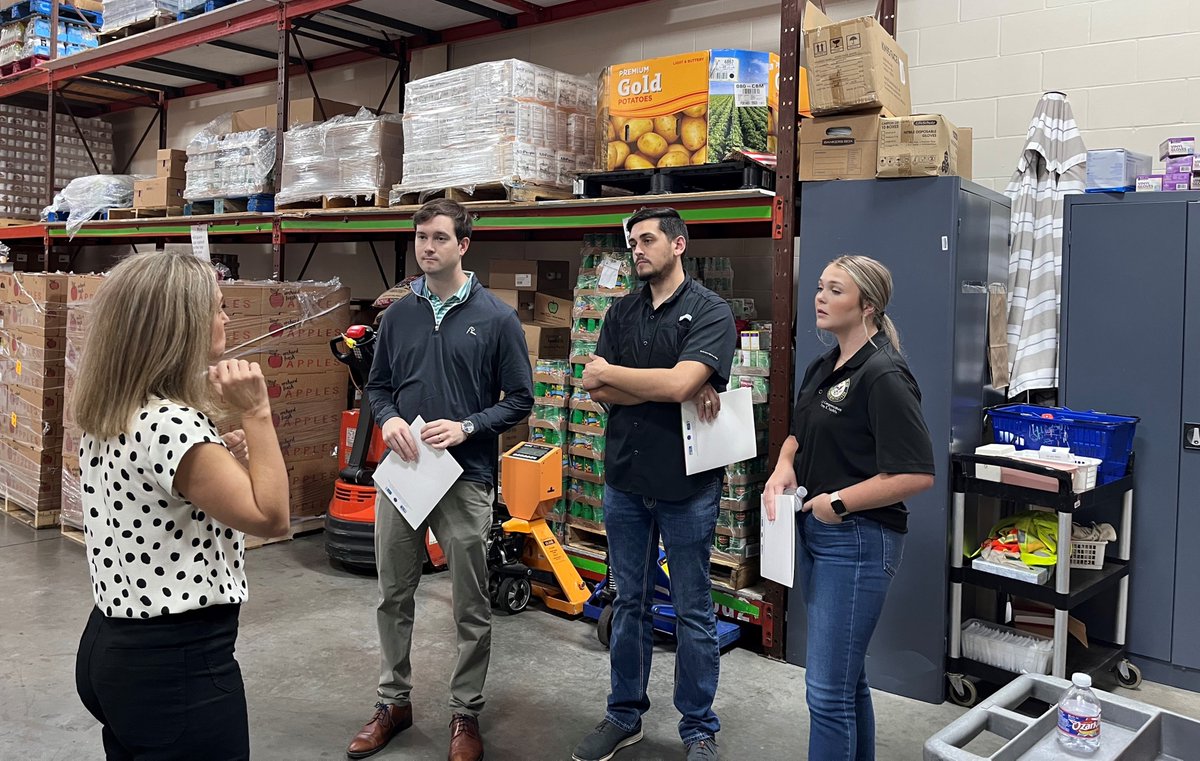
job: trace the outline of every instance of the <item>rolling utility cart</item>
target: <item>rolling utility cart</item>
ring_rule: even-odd
[[[1141,671],[1126,658],[1125,643],[1133,496],[1132,455],[1122,476],[1089,490],[1075,492],[1071,473],[1014,458],[962,454],[951,456],[953,497],[951,539],[950,633],[947,672],[952,703],[971,707],[978,699],[976,680],[1003,686],[1020,674],[962,656],[962,600],[964,583],[1054,606],[1054,620],[1051,674],[1062,679],[1074,671],[1095,674],[1114,669],[1121,685],[1132,687],[1141,683]],[[1057,517],[1058,553],[1052,581],[1040,584],[978,570],[963,562],[966,494],[996,498],[1005,503],[1005,510],[1031,504],[1055,510]],[[1070,541],[1074,511],[1122,499],[1121,518],[1115,557],[1092,552],[1093,557],[1073,560]],[[1097,595],[1115,588],[1118,594],[1114,643],[1103,643],[1089,635],[1089,648],[1080,647],[1068,653],[1068,619],[1070,610]],[[1057,487],[1052,491],[1000,482],[995,479],[1000,470],[1019,471],[1022,476],[1042,479],[1047,488]]]
[[[1077,757],[1068,753],[1058,745],[1057,704],[1070,685],[1069,681],[1041,675],[1022,675],[929,739],[924,746],[923,761],[1047,761]],[[1195,757],[1196,748],[1200,746],[1200,722],[1104,691],[1095,691],[1101,705],[1100,747],[1088,757],[1095,761],[1169,761]],[[964,749],[985,730],[1008,741],[989,756],[981,756]],[[1016,711],[1030,699],[1049,707],[1038,716],[1031,717]]]

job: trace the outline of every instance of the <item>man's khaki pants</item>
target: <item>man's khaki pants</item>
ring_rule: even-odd
[[[381,598],[377,610],[382,664],[378,692],[381,703],[409,705],[412,686],[411,648],[415,608],[414,600],[425,558],[426,525],[432,530],[445,555],[452,580],[453,612],[457,628],[458,658],[450,684],[450,707],[452,712],[477,716],[484,706],[483,691],[490,659],[491,639],[491,605],[489,600],[486,543],[491,524],[494,490],[484,484],[459,480],[451,488],[419,529],[413,529],[386,496],[380,494],[376,501],[375,550]]]

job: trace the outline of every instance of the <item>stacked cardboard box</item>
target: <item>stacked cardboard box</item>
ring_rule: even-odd
[[[64,389],[67,276],[61,274],[18,273],[0,275],[0,307],[3,311],[3,328],[0,334],[4,385],[0,398],[3,404],[3,440],[0,452],[4,488],[10,507],[18,507],[33,515],[33,525],[41,528],[57,524],[61,500],[61,487]]]
[[[329,345],[350,323],[349,290],[336,280],[320,283],[231,281],[220,284],[230,322],[226,325],[227,356],[260,363],[267,381],[273,419],[288,471],[292,517],[318,516],[325,513],[339,469],[335,453],[339,439],[342,412],[347,408],[347,371],[333,356]],[[238,427],[237,416],[228,415],[217,422],[223,433]]]
[[[798,154],[800,180],[854,179],[880,177],[932,176],[954,174],[970,177],[970,130],[960,130],[942,116],[934,114],[912,115],[908,60],[905,52],[871,16],[834,23],[810,2],[805,9],[804,36],[813,119],[804,120],[800,128]]]
[[[62,505],[61,522],[64,527],[83,528],[79,455],[82,432],[75,421],[72,401],[80,360],[90,321],[90,304],[104,280],[104,274],[70,274],[67,280],[66,314],[67,322],[65,345],[64,385],[66,402],[64,410],[64,432],[62,450],[63,475],[62,482]]]
[[[365,109],[357,115],[339,115],[325,122],[290,129],[285,135],[281,187],[276,199],[277,204],[283,204],[340,197],[375,196],[375,206],[386,205],[391,186],[400,180],[403,161],[403,133],[400,115],[375,116]]]
[[[156,178],[134,180],[133,208],[163,208],[183,205],[183,193],[186,183],[186,171],[187,153],[181,150],[165,149],[157,151]]]

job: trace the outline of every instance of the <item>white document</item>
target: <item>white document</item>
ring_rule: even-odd
[[[696,404],[689,401],[681,405],[685,468],[688,475],[724,467],[730,464],[754,458],[757,454],[757,449],[751,392],[750,388],[739,388],[719,394],[722,405],[716,419],[712,421],[700,421]]]
[[[376,469],[373,478],[377,488],[385,494],[411,526],[417,529],[464,471],[461,466],[447,450],[435,450],[421,439],[420,432],[426,423],[419,415],[410,426],[419,456],[415,462],[405,462],[392,450]]]
[[[796,529],[796,513],[801,507],[807,491],[802,487],[797,490],[788,490],[776,497],[776,517],[773,522],[768,520],[765,503],[761,506],[760,553],[760,572],[763,577],[791,588],[794,584]]]
[[[191,240],[193,248],[193,254],[202,261],[207,263],[211,260],[211,256],[209,244],[208,225],[191,225]]]

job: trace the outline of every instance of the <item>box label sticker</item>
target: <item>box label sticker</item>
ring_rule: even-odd
[[[734,101],[735,107],[764,107],[768,105],[767,83],[734,83]]]
[[[517,288],[532,287],[532,274],[516,274],[514,277],[514,283]]]
[[[613,259],[607,259],[601,263],[598,280],[599,287],[604,288],[615,288],[618,282],[620,271],[620,262]]]
[[[15,364],[15,371],[18,376],[22,375],[22,361],[18,360]]]
[[[211,260],[208,235],[208,225],[193,225],[191,228],[191,241],[194,255],[201,260],[207,263]]]
[[[739,60],[735,57],[712,57],[710,64],[710,81],[723,81],[736,82],[739,78]]]

